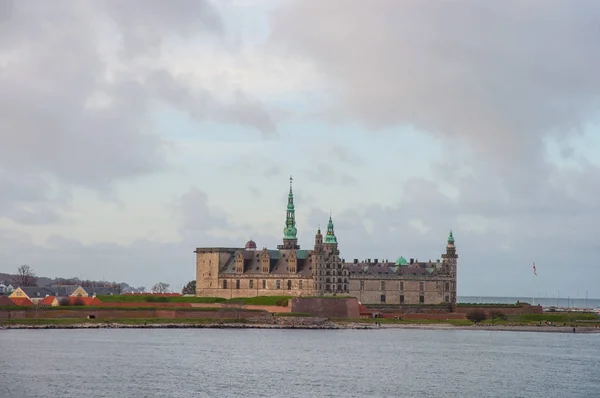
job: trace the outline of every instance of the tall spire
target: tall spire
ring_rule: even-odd
[[[337,239],[334,232],[334,226],[331,215],[331,211],[328,224],[327,231],[325,238],[325,243],[328,244],[338,244]]]
[[[293,179],[290,175],[290,188],[288,198],[288,202],[286,216],[286,226],[284,229],[284,240],[297,240],[297,230],[295,226],[296,225],[295,218],[295,210],[293,193],[292,186]]]

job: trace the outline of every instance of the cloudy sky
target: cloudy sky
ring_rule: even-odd
[[[163,279],[176,289],[195,276],[193,248],[203,246],[240,246],[251,237],[261,246],[274,247],[282,237],[289,175],[294,175],[300,245],[309,249],[318,225],[325,225],[331,208],[343,258],[436,259],[443,252],[448,231],[453,228],[459,253],[459,295],[548,296],[599,297],[600,145],[598,110],[600,87],[600,8],[591,1],[416,1],[378,0],[367,8],[363,1],[137,0],[60,1],[0,0],[0,272],[13,272],[19,264],[29,263],[39,275],[107,279],[148,286]],[[539,276],[532,276],[535,260]]]

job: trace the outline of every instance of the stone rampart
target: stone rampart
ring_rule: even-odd
[[[34,309],[28,310],[0,310],[0,319],[25,319],[42,318],[49,319],[86,318],[91,315],[98,319],[129,319],[133,318],[138,319],[142,318],[175,319],[244,319],[268,315],[267,311],[252,311],[240,309],[230,309],[200,310],[196,311],[192,310],[148,309],[123,310],[115,309],[95,309],[92,307],[77,309],[54,309],[38,310],[37,313]]]
[[[304,313],[309,314],[315,317],[330,318],[359,318],[359,309],[358,300],[355,298],[306,298],[301,297],[291,299],[291,311],[297,313]]]

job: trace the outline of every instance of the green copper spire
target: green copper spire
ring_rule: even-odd
[[[451,229],[448,237],[448,243],[454,243],[454,239],[452,230]]]
[[[334,227],[331,216],[331,212],[330,216],[327,229],[327,233],[326,234],[324,243],[329,244],[338,244],[337,239],[334,232]]]
[[[284,240],[297,239],[296,234],[297,236],[297,230],[295,226],[295,211],[293,194],[292,187],[293,178],[290,175],[290,188],[288,197],[288,201],[286,217],[286,226],[284,229]]]

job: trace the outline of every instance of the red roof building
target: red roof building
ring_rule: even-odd
[[[14,305],[21,306],[33,306],[33,302],[28,298],[24,297],[24,298],[19,297],[19,298],[14,297],[16,298],[10,298]]]
[[[57,298],[54,296],[46,296],[46,297],[38,302],[38,305],[43,306],[57,306],[58,304]]]

